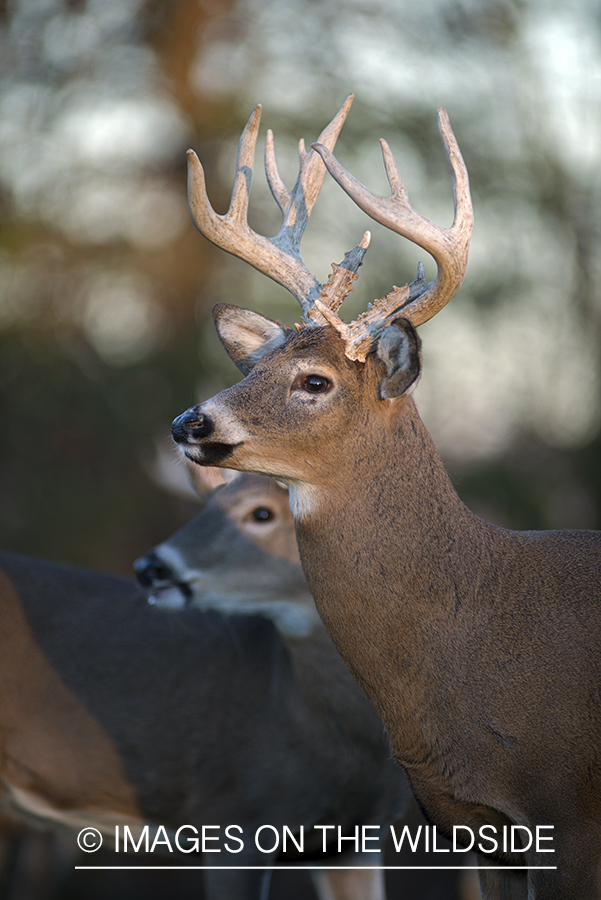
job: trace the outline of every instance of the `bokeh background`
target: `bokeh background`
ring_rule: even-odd
[[[166,491],[158,482],[179,479],[167,440],[172,416],[238,378],[213,335],[209,309],[220,300],[249,305],[292,323],[297,313],[292,297],[244,264],[211,246],[190,224],[186,200],[185,149],[194,146],[206,167],[211,198],[220,213],[227,209],[239,132],[256,101],[264,103],[261,137],[273,127],[281,170],[290,187],[296,178],[296,141],[313,140],[351,90],[357,98],[338,145],[338,157],[375,191],[387,192],[377,139],[388,138],[415,207],[444,226],[452,221],[451,178],[436,129],[436,107],[446,106],[471,174],[476,221],[467,279],[453,304],[421,330],[425,346],[425,374],[416,399],[462,496],[478,512],[509,527],[598,527],[601,503],[599,423],[601,310],[599,240],[601,208],[601,14],[595,0],[433,0],[426,4],[397,0],[14,0],[3,5],[0,44],[0,543],[1,547],[128,573],[133,559],[191,515],[192,503]],[[424,253],[370,222],[332,182],[327,180],[304,237],[304,259],[321,281],[369,226],[374,236],[348,314],[412,276],[421,257],[431,278],[434,266]],[[276,207],[266,188],[259,149],[253,187],[251,225],[271,235],[280,227]]]
[[[292,324],[297,315],[294,299],[253,270],[209,244],[191,226],[186,201],[185,149],[195,147],[207,170],[210,196],[219,213],[227,209],[239,133],[257,100],[265,105],[261,136],[273,128],[281,171],[290,187],[297,176],[297,139],[314,140],[351,90],[357,96],[336,150],[342,162],[375,191],[387,192],[377,139],[387,137],[416,208],[444,226],[452,221],[451,178],[436,128],[436,107],[446,106],[470,172],[475,210],[475,227],[467,279],[453,303],[422,329],[426,370],[416,399],[461,495],[472,508],[496,522],[518,528],[599,527],[601,512],[601,306],[599,241],[601,228],[601,9],[592,0],[328,0],[13,0],[0,4],[0,547],[129,574],[133,560],[197,511],[184,490],[168,436],[173,415],[238,379],[213,333],[209,309],[220,300],[252,307]],[[431,278],[435,268],[425,254],[371,222],[327,179],[303,240],[303,258],[321,281],[369,226],[374,236],[347,314],[413,277],[420,258]],[[251,225],[264,234],[276,234],[280,221],[263,177],[259,150],[251,202]],[[114,881],[88,883],[86,897],[117,896]],[[147,898],[163,888],[156,878],[139,890]],[[137,896],[138,880],[118,896]],[[196,896],[198,879],[181,896]]]

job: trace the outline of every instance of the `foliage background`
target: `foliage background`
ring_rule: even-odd
[[[251,306],[292,323],[297,313],[291,298],[248,267],[208,244],[190,225],[185,198],[185,148],[194,146],[206,167],[211,198],[219,212],[227,207],[239,132],[256,101],[264,103],[262,134],[273,127],[284,179],[295,180],[297,139],[313,140],[351,90],[357,98],[338,145],[339,158],[371,188],[386,191],[376,138],[388,138],[415,207],[444,226],[451,221],[450,177],[434,124],[436,107],[446,105],[470,171],[476,219],[468,276],[454,303],[424,328],[425,372],[417,400],[464,500],[488,518],[515,528],[599,527],[601,503],[599,422],[601,302],[599,287],[601,46],[599,8],[590,0],[564,4],[545,0],[435,0],[428,4],[388,0],[14,0],[3,6],[0,39],[0,543],[5,548],[128,573],[133,559],[184,521],[196,507],[156,483],[157,446],[163,447],[162,479],[177,477],[167,444],[171,418],[187,406],[238,378],[213,336],[209,310],[220,299]],[[369,222],[332,182],[326,182],[304,237],[304,258],[321,281],[368,226],[375,236],[348,314],[412,276],[423,253]],[[265,234],[276,233],[279,223],[257,158],[250,223]]]

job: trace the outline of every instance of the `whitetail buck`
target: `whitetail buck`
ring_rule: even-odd
[[[246,516],[283,507],[283,489],[247,475],[212,498],[195,522],[195,535],[204,541],[191,556],[186,530],[169,543],[174,558],[188,558],[201,569],[212,593],[204,611],[191,609],[175,615],[150,606],[139,587],[127,579],[0,552],[0,812],[26,823],[79,830],[87,825],[100,829],[110,843],[116,825],[128,824],[135,836],[144,824],[163,825],[172,832],[183,825],[220,825],[240,825],[244,830],[244,852],[219,852],[204,855],[203,865],[266,866],[277,864],[277,855],[258,852],[253,835],[261,824],[305,828],[305,852],[294,860],[333,867],[314,874],[321,900],[384,900],[383,872],[369,869],[345,872],[336,865],[381,865],[379,853],[357,854],[319,853],[322,832],[311,830],[314,824],[335,823],[352,836],[356,825],[379,824],[385,829],[402,811],[409,793],[405,778],[392,758],[381,722],[346,669],[311,606],[299,563],[284,558],[295,553],[290,525],[284,538],[271,529],[272,556],[252,544]],[[207,900],[265,900],[269,871],[205,871]],[[253,555],[274,572],[262,580],[274,603],[273,620],[287,631],[285,638],[274,626],[267,603],[260,606],[254,586]],[[224,609],[219,609],[219,579],[224,578]],[[281,609],[288,595],[292,613]],[[120,861],[136,863],[131,853]]]
[[[240,141],[238,169],[229,213],[219,217],[208,204],[199,160],[190,152],[190,203],[196,225],[209,239],[235,253],[290,290],[303,307],[302,325],[293,329],[250,311],[223,304],[215,307],[215,324],[226,351],[247,378],[175,419],[172,433],[187,458],[202,465],[220,465],[269,475],[288,483],[302,562],[320,614],[339,651],[381,715],[395,751],[427,816],[448,835],[453,827],[554,826],[552,843],[535,843],[527,853],[498,852],[486,858],[487,864],[526,865],[528,871],[482,871],[481,882],[484,897],[526,896],[540,900],[592,900],[601,894],[601,535],[596,532],[514,532],[490,524],[466,509],[454,490],[410,395],[420,373],[419,341],[415,329],[448,303],[462,282],[473,220],[467,172],[445,112],[439,111],[439,129],[453,172],[455,219],[450,229],[439,228],[413,210],[386,143],[381,144],[392,196],[375,196],[341,167],[321,140],[313,156],[302,151],[299,180],[289,194],[278,176],[269,136],[266,157],[267,178],[284,217],[282,232],[271,242],[254,234],[245,222],[258,121],[255,110]],[[313,199],[319,154],[343,189],[374,219],[428,250],[439,269],[435,283],[425,283],[421,269],[412,285],[395,289],[347,326],[336,314],[352,282],[369,239],[367,235],[322,287],[303,264],[298,247]],[[285,237],[289,255],[281,261]]]

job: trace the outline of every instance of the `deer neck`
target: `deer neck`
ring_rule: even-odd
[[[411,398],[403,398],[402,403],[390,406],[388,414],[362,423],[347,439],[347,447],[331,446],[334,464],[314,483],[291,486],[291,505],[305,569],[308,557],[318,554],[321,562],[327,562],[320,574],[343,566],[345,571],[381,571],[404,585],[415,567],[430,569],[429,560],[445,572],[457,563],[465,569],[464,554],[469,552],[476,532],[485,523],[467,509],[458,496]],[[449,554],[449,538],[461,553]],[[325,557],[326,548],[337,550],[329,557]],[[379,576],[377,590],[381,589],[385,580]],[[417,583],[411,590],[420,590]]]
[[[468,604],[474,600],[473,574],[487,555],[487,525],[462,505],[411,399],[405,397],[401,404],[391,405],[388,417],[371,423],[362,433],[368,437],[352,442],[352,466],[346,466],[341,454],[328,482],[305,489],[292,488],[292,504],[301,558],[318,610],[339,651],[382,715],[390,733],[396,730],[378,701],[387,694],[410,690],[414,706],[421,706],[428,691],[428,666],[436,667],[436,640],[445,640],[459,604]],[[405,657],[399,666],[399,645]]]

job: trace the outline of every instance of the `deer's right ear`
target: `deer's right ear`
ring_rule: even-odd
[[[236,366],[246,376],[264,356],[282,344],[287,338],[289,329],[280,323],[253,311],[228,304],[217,304],[213,310],[213,317],[216,329],[226,351]]]
[[[386,374],[380,382],[380,395],[382,399],[392,399],[400,396],[417,383],[421,370],[420,347],[422,345],[415,329],[409,321],[402,317],[398,317],[385,327],[377,343],[376,356],[386,365]]]

